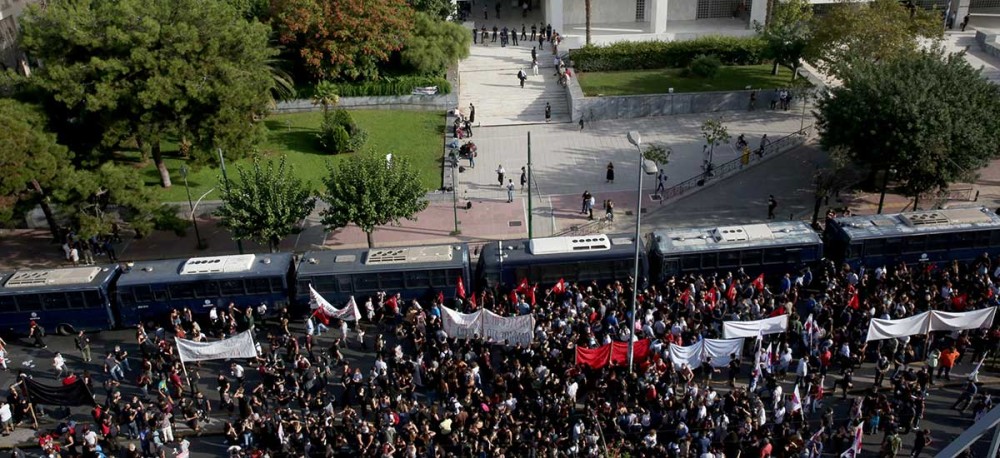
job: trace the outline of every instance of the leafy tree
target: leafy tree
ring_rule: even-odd
[[[834,88],[817,103],[817,114],[821,145],[828,150],[843,148],[857,162],[867,167],[870,176],[893,169],[900,189],[905,195],[915,197],[934,188],[946,188],[951,182],[967,178],[997,155],[1000,142],[1000,88],[990,83],[959,54],[945,54],[938,48],[905,55],[883,62],[861,59],[846,67],[841,77],[844,85]]]
[[[714,157],[714,148],[718,145],[730,143],[731,138],[727,128],[723,123],[721,118],[712,118],[703,122],[701,129],[702,135],[706,142],[710,147],[710,157]]]
[[[40,203],[54,238],[59,238],[59,229],[50,205],[51,189],[59,185],[62,176],[69,172],[72,155],[65,146],[58,144],[54,134],[46,131],[47,120],[42,112],[34,107],[9,99],[0,99],[0,147],[0,222],[8,223],[21,216],[26,208]]]
[[[341,78],[352,80],[363,79],[376,79],[379,75],[378,64],[388,60],[392,52],[401,50],[413,27],[413,10],[405,0],[272,0],[271,10],[272,24],[278,35],[280,42],[298,54],[305,69],[316,79]]]
[[[327,115],[331,106],[335,106],[339,104],[339,97],[336,84],[325,80],[320,82],[315,86],[312,98],[312,105],[321,105],[323,108],[324,117]]]
[[[766,51],[767,57],[773,60],[772,74],[777,75],[779,65],[790,69],[794,80],[798,68],[812,38],[812,5],[806,0],[787,0],[774,2],[770,18],[767,24],[754,23],[757,31],[766,42]]]
[[[253,240],[267,244],[273,253],[277,250],[282,239],[293,233],[296,224],[311,213],[315,205],[315,199],[304,182],[295,176],[293,167],[287,164],[284,156],[276,164],[270,160],[263,168],[259,159],[255,157],[249,170],[237,165],[239,179],[221,185],[223,205],[215,213],[221,218],[221,224],[232,232],[234,238],[238,240]]]
[[[881,61],[913,51],[919,38],[938,38],[942,36],[943,30],[939,12],[920,8],[909,8],[895,0],[858,1],[844,0],[834,6],[824,15],[815,17],[810,28],[814,33],[808,53],[821,59],[821,67],[838,76],[845,71],[843,67],[856,60]]]
[[[377,227],[392,223],[398,224],[401,219],[415,220],[417,213],[427,208],[426,191],[414,177],[415,173],[405,157],[392,156],[391,159],[370,153],[355,156],[335,167],[329,166],[329,176],[324,180],[327,191],[321,198],[330,206],[321,212],[322,222],[329,230],[339,229],[353,223],[361,228],[366,234],[369,247],[373,247],[373,232]]]
[[[451,0],[409,0],[409,3],[414,10],[421,13],[425,13],[436,19],[444,20],[448,20],[454,15],[456,7],[455,3]]]
[[[62,186],[53,191],[53,199],[72,210],[73,225],[77,227],[79,235],[86,237],[112,233],[112,225],[120,221],[131,227],[140,238],[150,233],[156,226],[158,216],[162,214],[159,203],[140,175],[133,168],[106,163],[94,170],[79,170],[69,175]]]
[[[266,22],[269,6],[269,0],[225,0],[225,2],[233,6],[239,15],[247,20],[257,20],[262,22]]]
[[[644,159],[653,161],[661,168],[665,166],[669,163],[669,158],[672,153],[670,149],[657,144],[650,144],[643,153]]]
[[[30,54],[44,62],[32,78],[61,114],[72,120],[74,131],[98,137],[91,150],[75,150],[87,160],[100,163],[125,142],[135,142],[145,154],[151,154],[159,170],[163,186],[170,186],[170,177],[161,152],[161,141],[170,137],[192,142],[200,160],[210,160],[215,146],[234,154],[248,151],[263,138],[263,125],[255,121],[268,111],[269,92],[275,84],[267,63],[277,52],[268,46],[268,26],[242,19],[230,4],[219,1],[189,0],[53,0],[44,9],[31,6],[22,18],[23,45]]]
[[[407,41],[401,53],[402,62],[422,74],[438,76],[443,74],[449,66],[455,64],[461,59],[468,57],[472,40],[467,30],[461,25],[436,19],[426,14],[418,13],[415,17],[415,22],[412,35]]]

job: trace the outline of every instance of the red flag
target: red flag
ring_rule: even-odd
[[[952,304],[955,309],[960,311],[964,310],[967,304],[968,295],[964,293],[963,294],[952,296]]]
[[[444,304],[445,299],[444,295],[442,291],[439,291],[438,296],[438,300],[439,304]]]
[[[516,304],[519,302],[518,293],[515,289],[510,292],[510,296],[511,302],[512,304]]]
[[[322,313],[322,308],[318,308],[313,312],[312,316],[316,317],[316,318],[326,326],[330,325],[329,319],[326,314]]]
[[[858,293],[854,293],[848,302],[847,305],[849,307],[856,310],[859,308],[860,304],[859,296]]]
[[[707,296],[707,300],[712,306],[713,308],[716,304],[718,292],[715,286],[714,286],[708,291]]]
[[[457,280],[456,293],[457,297],[465,299],[464,298],[466,297],[466,293],[462,277],[460,275]]]
[[[536,296],[535,292],[536,292],[537,285],[533,286],[531,286],[531,288],[526,291],[527,300],[532,306],[536,305]]]
[[[763,291],[764,287],[765,289],[764,275],[762,272],[752,283],[755,288],[759,291]]]
[[[628,342],[613,342],[611,345],[611,365],[627,366]],[[633,353],[634,363],[639,364],[649,356],[650,350],[650,343],[649,339],[642,339],[636,341],[633,346]]]
[[[555,285],[552,289],[553,294],[562,294],[566,292],[566,287],[564,279],[560,278],[560,279]]]
[[[736,301],[737,293],[735,285],[735,281],[732,281],[729,286],[726,293],[726,297],[728,301],[732,302]]]
[[[599,369],[606,366],[610,363],[612,351],[612,345],[604,345],[597,348],[592,349],[577,347],[576,352],[576,364],[588,366],[594,369]]]
[[[994,297],[994,290],[992,286],[989,286],[987,289],[987,298],[991,299],[992,298]]]
[[[473,309],[474,309],[478,308],[477,299],[476,301],[476,296],[474,293],[469,296],[469,302],[471,305]]]

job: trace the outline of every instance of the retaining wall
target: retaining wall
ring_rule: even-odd
[[[358,108],[396,110],[432,111],[443,111],[456,108],[458,104],[458,96],[456,92],[450,94],[436,95],[416,95],[390,96],[340,97],[337,108]],[[301,99],[289,101],[279,102],[273,112],[286,113],[316,111],[322,110],[321,105],[314,105],[311,100]]]
[[[976,41],[982,50],[994,57],[1000,58],[1000,45],[998,45],[998,35],[995,31],[989,30],[985,31],[977,30],[976,35]]]

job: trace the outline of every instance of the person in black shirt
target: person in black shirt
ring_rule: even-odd
[[[740,373],[741,361],[737,357],[736,353],[732,353],[730,356],[731,359],[728,366],[729,368],[729,384],[731,387],[735,387],[735,382]]]

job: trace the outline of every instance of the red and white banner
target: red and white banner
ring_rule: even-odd
[[[787,332],[788,326],[788,315],[786,314],[760,320],[750,321],[725,321],[723,324],[723,331],[726,339],[743,338],[749,337],[752,338],[762,335],[767,335]]]
[[[353,296],[351,296],[347,304],[344,308],[338,309],[316,292],[314,288],[310,284],[310,307],[314,310],[313,315],[328,325],[330,319],[338,319],[346,321],[357,321],[361,318],[361,313]]]

